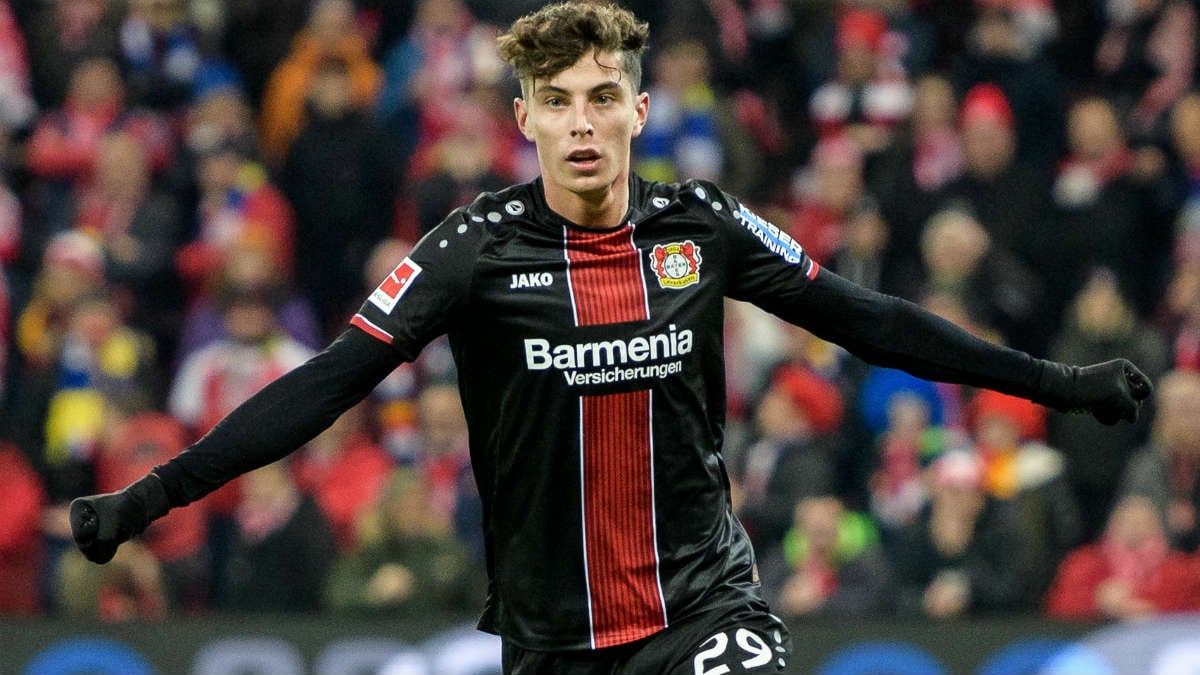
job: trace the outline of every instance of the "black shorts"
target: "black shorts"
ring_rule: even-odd
[[[654,635],[632,643],[595,650],[543,652],[524,649],[505,641],[503,645],[503,674],[508,675],[759,675],[785,672],[791,651],[791,641],[786,627],[781,620],[765,610],[752,608],[709,612],[671,625]]]

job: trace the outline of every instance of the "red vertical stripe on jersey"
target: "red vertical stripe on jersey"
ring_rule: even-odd
[[[569,265],[569,278],[577,326],[626,322],[648,319],[647,301],[642,270],[641,252],[634,247],[632,240],[633,226],[627,226],[608,232],[584,232],[566,229],[566,255]]]
[[[664,603],[659,580],[654,518],[650,391],[581,397],[581,464],[584,518],[584,540],[593,647],[598,648],[630,642],[655,633],[666,626]],[[566,229],[564,242],[575,321],[579,327],[649,319],[641,252],[634,246],[632,225],[609,232],[585,232]]]
[[[650,635],[667,626],[658,572],[654,515],[649,391],[582,397],[582,447],[586,558],[594,647],[598,648],[627,643]]]

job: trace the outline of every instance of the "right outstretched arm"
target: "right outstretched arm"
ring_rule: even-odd
[[[352,326],[317,356],[276,380],[242,404],[187,450],[120,492],[74,499],[71,506],[71,523],[77,546],[91,561],[102,563],[112,558],[119,544],[142,532],[155,519],[164,515],[170,508],[190,504],[242,474],[283,458],[327,428],[338,416],[364,398],[398,365],[401,356],[389,346]]]

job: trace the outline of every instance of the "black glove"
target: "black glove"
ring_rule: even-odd
[[[1032,400],[1063,412],[1080,413],[1090,413],[1103,424],[1112,425],[1123,419],[1131,423],[1136,423],[1141,402],[1150,396],[1153,390],[1151,380],[1131,362],[1125,359],[1118,359],[1081,367],[1046,361],[1040,395]]]
[[[76,545],[89,561],[101,564],[106,563],[112,559],[119,545],[144,531],[153,520],[166,514],[170,507],[169,501],[163,485],[156,475],[150,474],[118,492],[83,497],[73,500],[70,505],[70,524]]]

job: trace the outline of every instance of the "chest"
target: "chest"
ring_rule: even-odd
[[[600,232],[571,229],[526,231],[481,258],[472,299],[481,312],[495,321],[494,328],[563,334],[590,329],[623,326],[635,332],[697,326],[719,315],[724,291],[719,248],[715,240],[701,232],[673,231],[647,224]]]

